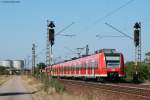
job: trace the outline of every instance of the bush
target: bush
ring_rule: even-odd
[[[55,88],[56,92],[61,93],[64,91],[64,87],[63,84],[61,84],[58,80],[53,78],[51,79],[50,80],[48,75],[44,73],[40,73],[36,72],[34,75],[34,77],[38,78],[37,79],[41,80],[42,83],[43,81],[44,86],[43,87],[44,91],[48,93],[50,87]]]
[[[133,62],[130,62],[126,63],[125,67],[126,65],[125,71],[127,81],[128,80],[132,80],[134,71],[134,63]]]
[[[9,71],[5,68],[7,67],[0,66],[0,75],[8,75],[9,73]]]
[[[141,63],[138,67],[138,69],[137,69],[139,73],[139,79],[142,81],[148,81],[146,80],[150,81],[150,65],[149,64]],[[135,71],[134,65],[135,66],[133,62],[129,62],[125,64],[127,65],[125,66],[127,66],[125,70],[126,74],[126,78],[129,80],[132,80],[133,79],[133,75]]]
[[[51,79],[50,82],[51,86],[55,88],[56,92],[61,93],[63,92],[65,88],[64,88],[63,84],[61,84],[58,80],[54,79]]]
[[[146,64],[141,64],[143,65],[139,66],[140,79],[144,81],[148,80],[149,82],[150,80],[150,65]]]

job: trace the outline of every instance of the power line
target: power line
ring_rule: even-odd
[[[96,24],[101,21],[112,15],[121,9],[126,7],[128,5],[134,1],[135,0],[129,0],[129,1],[119,7],[112,11],[108,13],[104,16],[98,19],[93,23]]]
[[[21,1],[19,0],[0,0],[0,3],[12,3],[10,4],[15,3],[21,3]]]
[[[73,22],[67,26],[55,34],[56,35],[60,35],[61,33],[62,32],[69,28],[70,27],[74,24],[76,23],[74,22]]]
[[[107,23],[105,23],[105,24],[118,32],[127,37],[128,37],[128,38],[133,40],[133,38],[125,33],[121,31],[113,26]]]
[[[112,11],[107,13],[107,14],[102,17],[97,19],[97,20],[92,23],[92,26],[90,23],[90,27],[88,26],[81,31],[86,31],[84,30],[88,31],[94,28],[95,24],[97,24],[101,21],[111,16],[115,13],[123,8],[124,8],[134,1],[136,0],[129,0],[129,1],[117,8]]]
[[[119,36],[115,35],[117,36],[113,35],[101,35],[97,34],[96,37],[101,38],[124,38],[126,36]]]
[[[73,37],[77,35],[73,34],[58,34],[61,36],[69,37]]]

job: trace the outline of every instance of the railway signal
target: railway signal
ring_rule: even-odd
[[[139,29],[141,28],[139,23],[136,22],[134,26],[134,42],[136,47],[139,46],[140,38],[140,30]]]
[[[136,22],[134,26],[133,25],[134,31],[133,35],[134,33],[134,38],[135,50],[135,72],[133,76],[133,80],[135,81],[139,81],[138,80],[139,75],[138,68],[141,62],[141,23],[140,22]]]
[[[54,44],[55,32],[54,28],[55,26],[53,22],[54,21],[51,21],[48,26],[48,31],[49,41],[52,47]]]
[[[134,30],[134,43],[136,47],[139,45],[139,30]]]
[[[52,64],[52,46],[54,45],[55,35],[55,30],[54,29],[55,25],[53,21],[51,21],[47,20],[47,44],[46,48],[47,46],[46,59],[46,64],[47,66]]]

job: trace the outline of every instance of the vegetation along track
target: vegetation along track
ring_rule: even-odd
[[[130,87],[128,83],[128,85],[123,84],[125,85],[115,84],[106,84],[93,82],[77,81],[72,80],[60,79],[59,81],[64,84],[67,84],[67,86],[71,85],[75,86],[86,87],[88,89],[89,87],[93,89],[94,90],[105,90],[111,92],[116,92],[120,93],[133,95],[142,97],[149,98],[150,100],[150,88],[146,88],[150,86],[136,85],[134,87],[133,83]]]

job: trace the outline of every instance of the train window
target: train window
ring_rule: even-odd
[[[76,63],[76,69],[78,67],[78,63]]]
[[[75,69],[75,65],[74,65],[72,70],[74,70]]]
[[[67,66],[67,71],[68,71],[70,67],[69,66],[68,64]]]
[[[86,69],[88,66],[88,64],[86,62],[85,65]]]
[[[80,66],[80,64],[78,64],[78,69]]]
[[[94,63],[94,68],[97,68],[98,66],[98,62],[96,60]]]
[[[77,68],[76,63],[74,66],[74,70],[76,70],[76,66]]]
[[[72,71],[74,67],[74,65],[72,65],[71,70]]]
[[[65,66],[65,70],[67,71],[67,66]]]
[[[91,69],[92,65],[91,62],[89,62],[89,66]]]
[[[93,68],[94,67],[94,63],[92,61],[91,63],[91,67]]]
[[[106,63],[108,68],[114,68],[119,66],[120,64],[120,55],[119,54],[115,54],[113,55],[106,55]]]
[[[60,73],[61,72],[61,68],[59,68]]]
[[[70,68],[70,71],[72,71],[72,65]]]
[[[69,69],[71,72],[71,67],[73,66],[70,66]]]
[[[92,68],[92,62],[89,63],[90,68]]]
[[[86,63],[83,63],[83,68],[86,68]]]
[[[76,70],[79,70],[79,67],[77,67]]]
[[[90,67],[89,62],[88,61],[87,66],[89,69]]]
[[[81,69],[83,66],[83,64],[81,64]]]
[[[66,66],[66,71],[68,71],[68,66]]]
[[[73,72],[74,65],[72,66],[72,70]]]
[[[82,65],[82,64],[79,65],[81,69]]]

